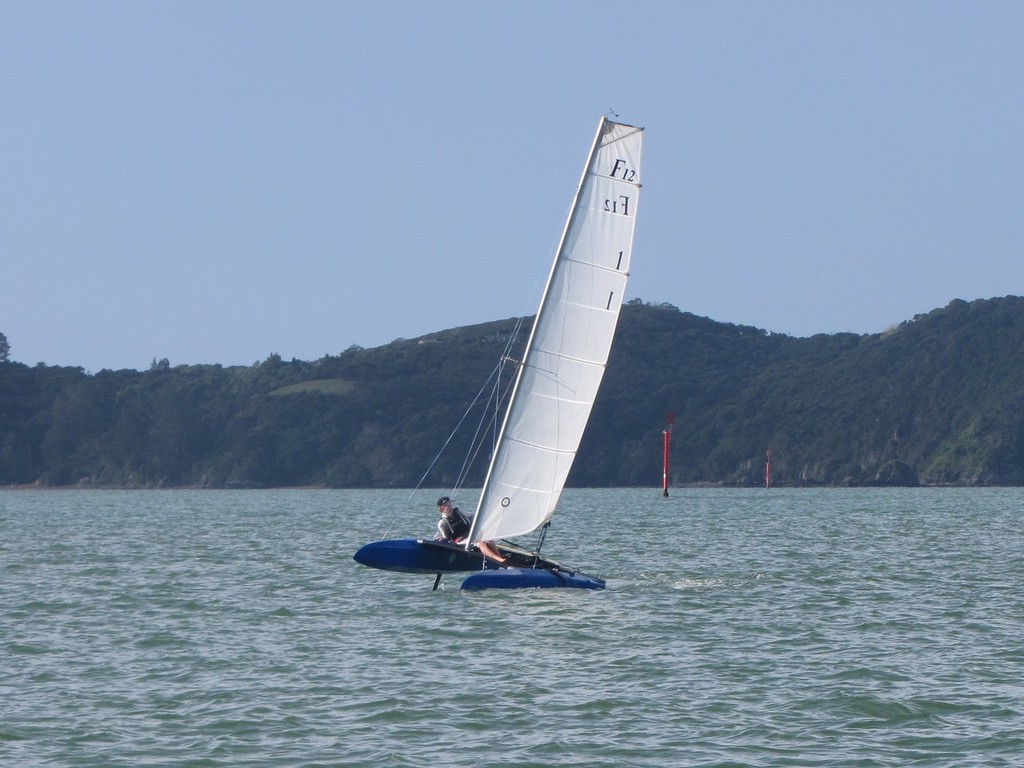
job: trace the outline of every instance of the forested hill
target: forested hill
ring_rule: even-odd
[[[605,382],[569,483],[578,486],[660,485],[662,430],[668,411],[678,415],[673,434],[672,483],[761,484],[766,451],[771,450],[776,484],[1024,484],[1024,298],[1008,297],[967,303],[959,300],[878,335],[842,334],[795,338],[694,316],[671,307],[632,302],[624,308]],[[176,366],[162,360],[146,372],[127,370],[88,374],[81,369],[0,361],[0,484],[249,487],[319,485],[350,487],[450,485],[464,464],[466,439],[460,433],[434,461],[502,355],[516,321],[508,320],[449,330],[372,349],[354,349],[315,361],[285,361],[276,355],[250,367]],[[469,484],[480,484],[481,467],[470,474]],[[472,432],[478,422],[471,415],[463,432]]]

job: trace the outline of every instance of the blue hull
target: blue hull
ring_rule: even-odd
[[[355,553],[354,559],[362,565],[388,571],[408,573],[437,575],[455,572],[476,572],[466,578],[462,585],[465,590],[561,588],[605,589],[605,581],[572,570],[552,561],[536,558],[529,553],[516,548],[500,547],[502,552],[512,558],[515,567],[504,568],[484,559],[478,552],[465,550],[462,546],[449,543],[414,539],[399,539],[373,542],[365,545]]]
[[[445,572],[478,571],[484,567],[484,559],[479,553],[467,551],[458,545],[414,539],[400,539],[373,542],[365,545],[355,553],[354,558],[358,563],[371,567],[394,572],[436,574]]]
[[[465,590],[500,589],[572,588],[585,589],[604,589],[606,581],[577,572],[539,568],[509,568],[505,569],[482,571],[468,576],[460,587]]]

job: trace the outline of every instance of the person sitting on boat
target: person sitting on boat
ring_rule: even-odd
[[[438,540],[460,543],[464,542],[470,531],[470,522],[464,513],[452,504],[451,499],[446,495],[438,499],[437,505],[441,516],[437,524],[439,533]]]
[[[459,508],[454,506],[447,495],[439,498],[437,503],[441,517],[438,522],[439,540],[448,541],[455,543],[463,543],[470,532],[471,525],[469,520]],[[482,541],[475,545],[484,557],[493,561],[500,565],[506,565],[510,559],[499,552],[492,542]]]

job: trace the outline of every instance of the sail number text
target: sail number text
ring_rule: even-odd
[[[627,167],[625,160],[620,158],[615,161],[610,176],[628,182],[635,182],[637,174],[635,169]]]
[[[630,216],[632,212],[631,201],[629,195],[618,195],[617,197],[604,199],[604,211],[609,213]],[[609,176],[614,179],[631,183],[635,183],[637,178],[637,172],[635,168],[630,168],[625,159],[619,158],[615,160]]]
[[[615,198],[606,199],[604,203],[604,211],[606,212],[628,216],[630,215],[630,198],[626,195],[620,195]]]

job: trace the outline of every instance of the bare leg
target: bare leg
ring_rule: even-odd
[[[481,541],[477,545],[481,553],[487,558],[499,564],[506,564],[509,560],[509,558],[504,556],[497,551],[491,542]]]

